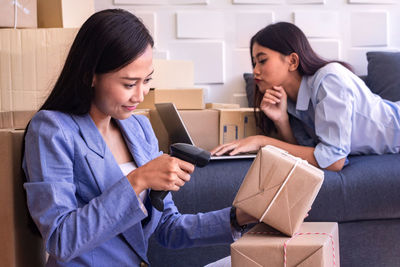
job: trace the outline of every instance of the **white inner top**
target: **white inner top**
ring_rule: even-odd
[[[119,166],[123,174],[126,176],[132,171],[136,169],[137,167],[137,166],[134,161],[130,162],[119,164]],[[147,190],[145,190],[140,193],[140,195],[139,193],[138,200],[140,204],[140,207],[146,216],[148,215],[147,209],[146,208],[143,203],[147,196]]]

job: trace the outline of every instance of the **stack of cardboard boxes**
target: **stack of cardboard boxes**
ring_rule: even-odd
[[[278,266],[331,267],[340,265],[338,226],[336,222],[303,222],[317,195],[323,182],[324,175],[323,171],[309,164],[305,160],[295,157],[280,149],[272,146],[266,146],[259,151],[244,180],[235,198],[233,205],[258,219],[260,223],[251,229],[241,238],[231,245],[232,267],[247,266]]]
[[[177,108],[187,129],[195,144],[203,149],[210,150],[220,144],[226,143],[259,133],[255,125],[254,110],[251,108],[241,108],[236,104],[210,103],[204,104],[203,89],[194,87],[194,70],[193,63],[189,61],[173,60],[154,60],[154,68],[153,81],[150,83],[152,88],[139,106],[136,112],[143,113],[147,112],[156,135],[159,141],[160,150],[168,153],[170,143],[170,139],[166,130],[153,104],[158,103],[173,102]]]
[[[6,1],[0,0],[0,136],[0,206],[0,263],[5,266],[44,266],[45,260],[44,245],[39,234],[33,231],[32,222],[28,214],[23,186],[23,179],[21,165],[21,148],[24,129],[27,123],[45,99],[56,79],[60,71],[70,46],[77,32],[77,28],[94,12],[94,0],[42,0]],[[54,14],[59,18],[58,22],[53,22]]]

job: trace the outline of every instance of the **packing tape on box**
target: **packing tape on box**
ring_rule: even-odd
[[[311,235],[325,235],[329,237],[331,241],[332,250],[332,254],[333,266],[336,266],[336,261],[334,244],[334,240],[332,234],[321,232],[313,232],[315,233],[309,232],[305,232],[307,233],[297,233],[290,238],[286,241],[285,242],[283,246],[284,252],[284,267],[287,267],[287,246],[289,242],[298,236]],[[280,235],[282,234],[278,232],[274,232],[270,231],[272,232],[248,232],[248,234],[253,234],[257,235],[257,234],[276,235]]]
[[[14,8],[14,29],[16,29],[18,24],[18,8],[20,8],[25,14],[29,14],[30,12],[30,10],[26,8],[16,0],[10,2],[13,4]]]
[[[272,205],[283,189],[286,184],[289,180],[297,166],[301,163],[304,163],[308,164],[307,161],[289,154],[288,152],[281,149],[278,150],[280,150],[286,154],[294,159],[295,159],[295,163],[287,176],[277,192],[274,197],[269,204],[263,214],[259,220],[261,223],[268,212]]]

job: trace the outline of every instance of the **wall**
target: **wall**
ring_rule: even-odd
[[[251,71],[249,45],[249,40],[254,33],[271,22],[286,21],[293,22],[305,32],[315,50],[324,58],[344,60],[352,64],[357,74],[364,76],[367,72],[367,63],[365,53],[372,50],[387,51],[400,50],[400,37],[398,25],[400,25],[400,0],[113,0],[95,0],[95,9],[118,8],[126,9],[141,17],[155,38],[155,58],[194,60],[196,86],[205,88],[205,102],[220,102],[239,103],[243,106],[247,105],[242,74]]]

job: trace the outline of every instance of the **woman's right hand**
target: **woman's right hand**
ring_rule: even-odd
[[[288,120],[287,107],[287,94],[282,86],[274,86],[270,89],[267,89],[264,94],[263,98],[260,104],[260,108],[268,118],[270,118],[274,123],[278,123],[282,121]]]
[[[167,154],[164,154],[136,169],[127,175],[127,178],[138,196],[141,192],[149,188],[154,190],[177,191],[187,182],[190,180],[190,175],[194,170],[194,165],[174,157],[172,157]]]

